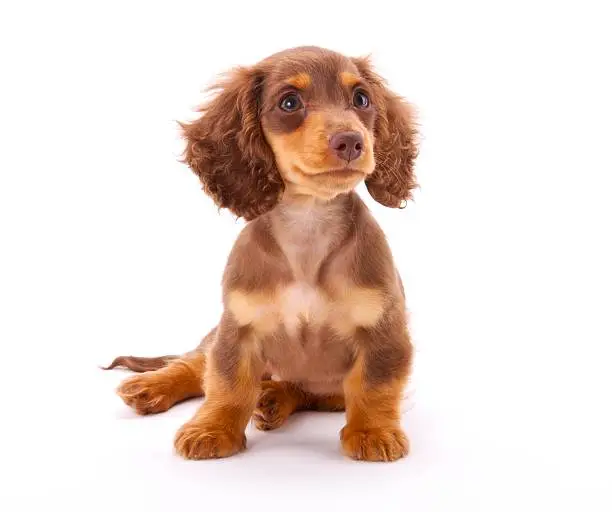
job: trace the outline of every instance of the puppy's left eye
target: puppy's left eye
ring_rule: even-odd
[[[368,96],[365,92],[361,90],[356,90],[353,96],[353,102],[354,106],[360,109],[366,109],[370,104],[370,100]]]

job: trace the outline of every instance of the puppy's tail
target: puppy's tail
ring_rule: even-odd
[[[104,370],[109,370],[118,367],[123,367],[135,372],[139,373],[156,370],[164,367],[172,360],[179,358],[179,356],[173,355],[165,355],[167,356],[155,357],[145,357],[123,356],[116,357],[109,366],[101,368]]]
[[[182,355],[169,355],[158,357],[148,357],[120,356],[115,358],[110,365],[106,367],[102,367],[103,370],[109,370],[118,367],[123,367],[135,372],[141,373],[160,369],[164,367],[173,360],[184,358],[189,358],[201,351],[205,351],[206,347],[214,340],[216,334],[217,328],[215,327],[203,338],[197,348],[192,351]]]

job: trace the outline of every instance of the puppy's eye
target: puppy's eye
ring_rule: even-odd
[[[354,106],[360,109],[365,109],[370,105],[370,101],[368,96],[365,92],[361,90],[356,90],[353,96],[353,102]]]
[[[298,110],[302,107],[302,103],[298,95],[294,93],[291,93],[286,95],[282,98],[280,102],[279,107],[286,112],[294,112]]]

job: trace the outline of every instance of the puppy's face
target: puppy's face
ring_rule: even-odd
[[[351,190],[363,179],[374,200],[388,207],[402,208],[414,187],[413,162],[417,155],[416,136],[410,105],[393,93],[373,70],[368,59],[347,57],[331,50],[314,47],[298,47],[275,54],[252,66],[236,68],[217,84],[218,95],[202,108],[200,119],[181,125],[186,140],[185,161],[200,178],[206,191],[220,207],[226,208],[249,221],[273,209],[287,191],[327,199]]]
[[[276,55],[265,76],[260,113],[264,135],[274,153],[278,168],[288,189],[294,192],[328,199],[353,188],[363,179],[373,172],[375,167],[374,148],[374,126],[376,115],[376,99],[373,92],[352,61],[338,54],[326,53],[306,50],[292,57]]]

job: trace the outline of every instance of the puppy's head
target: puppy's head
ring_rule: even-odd
[[[331,51],[314,47],[301,47],[280,52],[251,67],[236,69],[217,85],[218,95],[201,110],[202,116],[193,123],[182,125],[187,143],[185,160],[202,180],[205,190],[219,206],[249,220],[272,209],[285,191],[327,199],[351,190],[363,179],[374,200],[388,207],[402,207],[414,188],[413,163],[417,153],[414,127],[410,106],[389,90],[384,82],[372,69],[367,59],[346,57]]]

